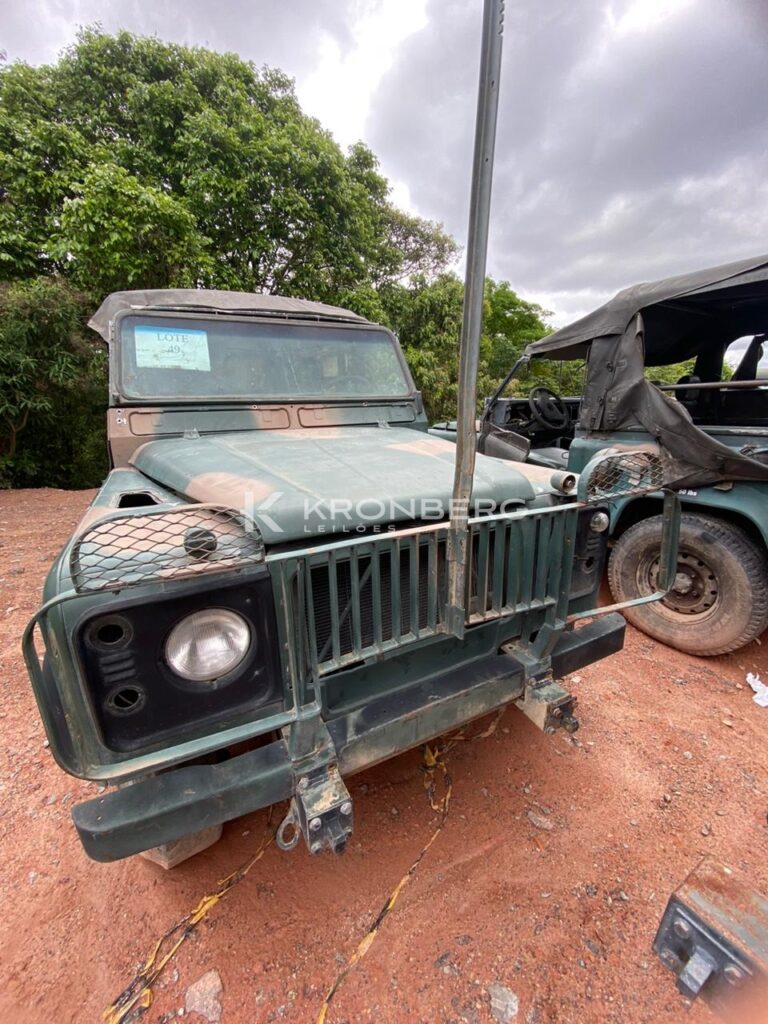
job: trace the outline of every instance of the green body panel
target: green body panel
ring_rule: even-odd
[[[735,481],[716,485],[682,489],[679,493],[681,508],[707,510],[733,521],[740,519],[751,525],[768,549],[768,509],[766,484],[758,482]],[[567,468],[574,473],[581,473],[592,458],[609,448],[624,448],[631,450],[656,446],[653,438],[645,431],[639,429],[587,435],[577,432],[569,449]],[[768,430],[737,430],[706,428],[706,432],[723,443],[736,448],[750,443],[761,447],[768,446]],[[610,504],[611,533],[617,528],[625,512],[637,498],[630,496],[613,500]],[[446,423],[429,428],[429,434],[455,443],[455,423]],[[642,501],[657,500],[661,514],[663,494],[645,495]]]
[[[728,483],[684,489],[679,492],[682,509],[692,510],[700,509],[733,521],[740,519],[750,524],[768,546],[768,489],[764,483],[736,481]],[[570,447],[568,467],[575,472],[580,472],[595,455],[607,448],[619,447],[636,448],[654,444],[652,437],[643,430],[633,430],[586,436],[577,434]],[[706,431],[723,443],[738,448],[750,443],[762,446],[768,443],[766,432],[716,430],[710,429]],[[610,506],[611,532],[617,528],[625,512],[635,499],[628,497],[613,501]],[[661,512],[662,494],[656,496]]]
[[[421,498],[433,503],[428,511],[437,519],[448,513],[453,482],[455,447],[447,442],[407,428],[356,426],[303,430],[239,432],[187,439],[174,438],[148,442],[133,455],[132,462],[144,475],[191,501],[222,503],[234,508],[246,508],[257,523],[267,544],[282,543],[313,535],[326,535],[424,517],[418,513]],[[504,461],[478,456],[472,504],[529,505],[552,494],[547,475],[527,466],[516,467]]]

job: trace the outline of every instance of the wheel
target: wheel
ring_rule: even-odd
[[[691,654],[711,656],[736,650],[753,640],[768,626],[768,565],[764,551],[742,529],[727,522],[706,516],[683,514],[681,523],[677,573],[674,586],[666,597],[656,603],[625,609],[624,614],[630,623],[661,642]],[[609,561],[609,583],[614,599],[620,602],[648,595],[657,589],[662,516],[655,516],[630,527],[615,543]]]

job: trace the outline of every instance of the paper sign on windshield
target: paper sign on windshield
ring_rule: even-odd
[[[159,368],[210,371],[210,359],[207,332],[200,330],[170,327],[136,326],[134,330],[136,359],[137,368]]]

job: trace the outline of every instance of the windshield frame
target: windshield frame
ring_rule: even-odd
[[[412,401],[418,393],[398,340],[392,331],[385,326],[365,321],[347,321],[290,315],[234,314],[228,311],[178,309],[142,307],[119,310],[110,326],[109,386],[111,402],[129,406],[195,406],[222,405],[230,407],[251,407],[259,405],[293,405],[307,402],[317,405],[353,404],[375,402],[379,404]],[[217,319],[229,321],[282,326],[311,326],[316,329],[332,331],[370,331],[385,335],[389,340],[401,369],[407,390],[398,395],[373,393],[361,395],[337,395],[325,393],[261,397],[231,396],[218,394],[187,396],[149,395],[137,397],[126,393],[123,383],[123,361],[121,327],[124,318],[148,315],[155,319],[187,319],[208,322]]]

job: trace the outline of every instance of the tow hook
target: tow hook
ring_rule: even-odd
[[[318,854],[327,848],[336,853],[343,853],[353,830],[353,806],[351,797],[336,766],[332,764],[300,777],[287,814],[276,833],[276,842],[279,848],[285,850],[293,850],[302,834],[311,854]]]
[[[579,720],[573,715],[577,699],[552,679],[530,680],[522,697],[515,701],[516,706],[544,732],[550,734],[561,728],[570,733],[576,732],[579,727]]]

